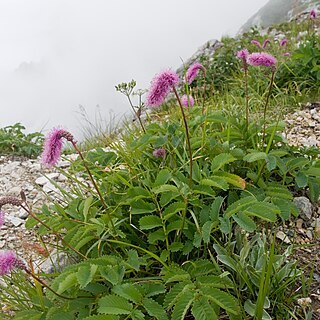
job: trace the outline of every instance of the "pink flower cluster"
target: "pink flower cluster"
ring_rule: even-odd
[[[310,12],[310,19],[316,19],[317,17],[317,13],[316,9],[312,9]]]
[[[259,52],[254,53],[251,53],[247,58],[247,62],[249,65],[256,66],[264,66],[269,67],[273,66],[277,63],[277,59],[271,55],[267,53],[263,52]]]
[[[183,95],[181,98],[181,104],[185,107],[193,107],[194,105],[194,99],[190,94],[189,97],[187,95]]]
[[[246,63],[253,66],[264,66],[269,67],[273,66],[277,63],[277,59],[271,55],[265,52],[257,52],[249,54],[248,50],[247,49],[243,49],[237,52],[237,57],[242,60]]]
[[[167,70],[159,74],[154,77],[151,83],[151,87],[149,91],[147,96],[146,103],[149,106],[154,106],[152,107],[160,106],[164,101],[166,97],[174,86],[176,86],[179,82],[179,77],[176,72],[175,72],[171,70]]]
[[[166,149],[162,148],[157,148],[159,149],[155,149],[153,152],[153,156],[157,158],[164,158],[166,155]]]
[[[169,69],[160,73],[155,76],[151,82],[151,86],[148,93],[146,100],[146,105],[152,107],[156,107],[162,104],[169,93],[175,86],[179,84],[180,79],[177,73]],[[205,75],[206,71],[202,64],[196,62],[189,67],[186,73],[186,80],[188,84],[191,84],[198,75],[200,69]],[[193,100],[192,96],[190,100]]]
[[[205,76],[206,71],[202,64],[201,64],[197,62],[193,64],[188,68],[188,69],[186,73],[186,82],[187,80],[188,84],[191,84],[198,75],[199,71],[201,70],[204,74]]]
[[[57,128],[53,128],[51,132],[49,133],[45,139],[44,145],[44,149],[42,155],[42,163],[48,167],[52,167],[52,166],[56,165],[60,158],[62,147],[62,138],[64,138],[68,140],[69,141],[73,141],[73,136],[68,132],[62,129]]]
[[[0,276],[6,275],[7,274],[14,270],[15,268],[19,268],[23,269],[25,267],[23,262],[17,258],[17,257],[14,251],[0,251]]]

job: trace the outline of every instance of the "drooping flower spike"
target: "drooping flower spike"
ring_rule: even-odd
[[[9,196],[5,196],[0,198],[0,210],[2,206],[9,204],[15,206],[20,206],[22,205],[22,201],[19,199],[15,197]]]
[[[259,48],[261,48],[261,46],[260,42],[256,40],[252,40],[251,43],[252,44],[258,47]]]
[[[188,84],[191,84],[198,75],[199,71],[201,70],[203,73],[205,77],[206,73],[206,70],[203,65],[197,62],[193,64],[188,68],[188,69],[186,73],[186,80]]]
[[[45,139],[44,145],[44,149],[42,155],[42,163],[48,167],[51,167],[57,164],[57,163],[60,158],[63,143],[62,142],[62,137],[71,142],[74,141],[72,134],[67,131],[63,129],[58,128],[54,128],[47,136]]]
[[[247,61],[248,64],[254,66],[263,66],[270,67],[274,66],[277,62],[277,59],[271,55],[267,53],[263,52],[260,53],[258,52],[254,53],[252,53],[248,56]]]
[[[10,273],[16,268],[25,269],[25,265],[16,255],[14,251],[0,251],[0,276],[6,275]]]
[[[310,12],[310,19],[316,19],[317,17],[317,13],[316,9],[312,9]]]
[[[176,86],[179,82],[179,76],[174,71],[170,70],[167,70],[160,73],[154,77],[151,83],[151,88],[149,89],[146,101],[146,105],[153,107],[160,106],[164,101],[167,96],[173,87],[174,86]]]
[[[184,107],[193,107],[194,105],[194,98],[190,95],[189,94],[189,99],[187,95],[183,95],[181,98],[181,102]]]
[[[263,43],[262,47],[263,49],[267,47],[267,45],[271,43],[269,39],[266,39]]]
[[[280,42],[280,46],[283,47],[287,45],[288,41],[286,38],[282,39]]]

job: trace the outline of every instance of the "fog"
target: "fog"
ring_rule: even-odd
[[[175,69],[181,65],[181,59],[187,59],[202,45],[209,39],[218,39],[223,35],[234,35],[243,23],[268,1],[266,0],[227,0],[223,1],[211,0],[89,0],[0,0],[0,105],[1,111],[0,128],[20,121],[30,130],[47,130],[53,126],[59,125],[80,135],[79,105],[84,106],[90,119],[94,119],[98,104],[103,117],[107,117],[111,111],[119,115],[129,111],[129,107],[124,97],[115,91],[114,85],[136,79],[138,88],[147,88],[154,74],[168,67]]]

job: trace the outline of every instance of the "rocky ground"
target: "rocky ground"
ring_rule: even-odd
[[[67,169],[70,162],[65,160],[60,162],[58,167],[50,170],[43,168],[40,163],[39,159],[27,159],[16,157],[0,156],[0,197],[9,195],[19,197],[22,189],[25,193],[28,203],[35,208],[39,208],[47,199],[46,193],[52,196],[58,195],[59,192],[49,179],[58,183],[64,188],[68,188],[65,176],[60,173],[60,169]],[[320,319],[320,258],[319,254],[320,236],[320,207],[312,206],[309,200],[303,196],[295,199],[296,204],[302,210],[299,218],[279,228],[277,235],[278,241],[284,245],[294,243],[298,245],[297,258],[300,266],[309,272],[313,272],[312,292],[310,297],[313,303],[313,308],[319,316],[315,315],[315,319]],[[0,250],[8,249],[15,250],[17,254],[27,261],[32,261],[49,273],[52,266],[47,252],[34,232],[25,228],[25,222],[28,215],[23,209],[6,205],[2,209],[5,213],[5,223],[0,229]],[[320,102],[307,105],[301,110],[287,116],[285,121],[287,125],[286,137],[290,144],[298,146],[309,146],[320,147]],[[56,255],[53,249],[50,255]]]

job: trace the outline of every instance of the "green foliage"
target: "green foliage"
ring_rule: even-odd
[[[320,163],[318,150],[301,150],[288,145],[282,135],[284,124],[278,119],[262,119],[261,112],[264,102],[275,97],[275,106],[288,82],[284,80],[281,87],[274,85],[268,94],[266,78],[271,73],[249,68],[251,78],[249,82],[252,110],[249,123],[244,116],[245,97],[239,85],[243,80],[239,62],[235,57],[235,48],[245,43],[249,45],[251,38],[243,40],[224,39],[224,46],[208,70],[207,76],[221,93],[221,97],[214,97],[203,105],[185,109],[192,154],[190,158],[183,121],[173,106],[165,114],[158,112],[150,116],[151,121],[145,121],[140,130],[135,126],[128,126],[119,139],[110,144],[112,151],[107,152],[100,148],[86,152],[84,161],[79,157],[65,175],[71,187],[71,193],[60,188],[64,201],[52,201],[37,211],[38,221],[29,216],[27,228],[36,227],[39,235],[58,234],[60,248],[74,258],[75,263],[50,275],[45,275],[51,290],[39,291],[29,282],[23,282],[18,295],[13,290],[8,292],[11,299],[7,302],[17,311],[17,319],[109,319],[113,320],[136,319],[207,320],[224,318],[235,319],[289,319],[290,311],[300,293],[294,286],[301,273],[292,259],[292,248],[278,247],[274,235],[278,225],[297,217],[299,213],[293,202],[293,195],[306,194],[314,202],[318,202],[320,191]],[[134,112],[138,112],[143,105],[134,106],[130,99],[136,82],[117,85],[116,90],[126,95]],[[89,180],[88,169],[97,185],[97,189],[83,182],[83,178]],[[164,147],[166,155],[160,158],[153,156],[153,150]],[[202,89],[201,78],[191,90]],[[270,50],[278,51],[274,44]],[[23,293],[26,301],[21,300]]]
[[[37,157],[42,150],[43,134],[38,132],[26,134],[24,133],[25,127],[19,123],[2,128],[0,128],[0,154],[9,154],[20,155],[28,157]]]

